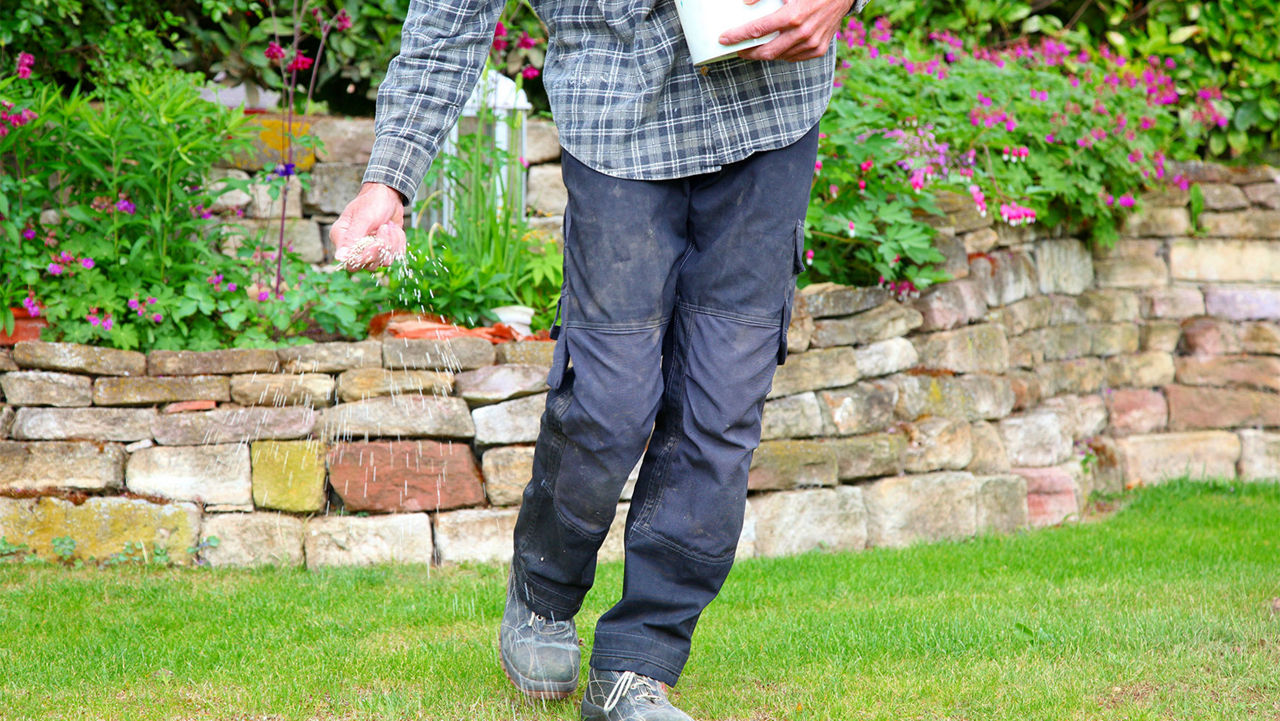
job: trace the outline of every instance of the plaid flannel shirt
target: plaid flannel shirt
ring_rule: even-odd
[[[784,147],[799,138],[819,120],[831,97],[835,58],[834,47],[824,56],[803,62],[727,60],[710,64],[704,74],[694,67],[677,17],[676,0],[533,0],[534,9],[550,30],[543,77],[562,146],[589,167],[618,178],[651,180],[668,179],[714,171],[758,151]],[[411,200],[481,73],[504,0],[412,0],[403,28],[401,52],[392,62],[378,92],[374,145],[363,181],[386,184]],[[852,12],[859,12],[868,0],[856,0]]]

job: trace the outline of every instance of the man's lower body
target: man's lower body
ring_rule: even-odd
[[[626,523],[623,598],[598,620],[591,659],[592,678],[646,677],[674,686],[687,660],[694,628],[702,611],[718,593],[732,565],[744,516],[750,460],[760,438],[762,409],[777,364],[783,361],[796,277],[803,268],[803,225],[817,150],[817,127],[788,147],[758,153],[713,173],[666,181],[629,181],[598,173],[565,152],[562,167],[570,201],[565,215],[565,278],[555,352],[533,470],[516,526],[508,608],[531,611],[529,638],[573,635],[569,624],[593,583],[597,552],[608,531],[629,471],[644,456]],[[536,654],[512,662],[504,642],[504,665],[518,686],[536,672]],[[555,697],[576,684],[576,674],[540,695]]]

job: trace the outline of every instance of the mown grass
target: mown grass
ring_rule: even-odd
[[[1280,719],[1280,484],[1181,483],[1131,492],[1107,518],[1034,532],[900,549],[741,562],[699,626],[692,659],[672,699],[699,719],[1133,719]],[[327,570],[79,569],[0,565],[0,718],[151,719],[576,719],[576,702],[528,705],[513,691],[496,664],[496,624],[501,613],[504,568],[483,566],[439,569],[409,566]],[[589,648],[593,622],[620,589],[621,566],[604,565],[578,624]]]

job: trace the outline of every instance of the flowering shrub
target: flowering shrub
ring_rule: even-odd
[[[840,281],[889,284],[901,294],[910,294],[943,278],[928,216],[939,212],[941,200],[951,212],[975,213],[1008,225],[1065,223],[1103,245],[1114,240],[1122,214],[1136,205],[1138,193],[1150,184],[1186,182],[1165,172],[1168,149],[1186,149],[1175,109],[1181,97],[1170,74],[1177,66],[1171,61],[1129,62],[1104,48],[1073,47],[1048,39],[996,49],[972,48],[946,31],[932,33],[923,45],[898,38],[883,17],[869,27],[853,19],[840,37],[840,61],[832,103],[822,122],[823,137],[809,216],[814,246],[811,261],[816,276]]]
[[[200,100],[201,79],[185,74],[155,74],[131,80],[123,88],[101,87],[88,96],[75,90],[64,97],[56,87],[25,71],[33,65],[24,58],[0,83],[0,245],[0,320],[12,328],[11,308],[21,306],[50,320],[45,339],[98,343],[123,348],[202,348],[266,344],[307,329],[313,322],[325,331],[358,337],[383,294],[372,278],[318,273],[272,244],[245,243],[234,258],[220,253],[214,214],[219,196],[237,185],[229,180],[217,188],[204,183],[211,167],[247,147],[243,116]]]

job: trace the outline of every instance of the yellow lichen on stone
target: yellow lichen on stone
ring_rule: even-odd
[[[126,542],[142,546],[149,558],[157,545],[164,548],[173,562],[185,564],[192,560],[187,549],[196,545],[199,536],[200,514],[195,505],[190,503],[157,504],[141,499],[114,497],[92,498],[79,505],[54,497],[25,499],[0,499],[0,533],[9,543],[26,545],[29,551],[46,560],[57,560],[52,539],[66,536],[75,541],[72,557],[100,562],[123,550]]]
[[[256,507],[303,513],[317,512],[323,509],[326,472],[323,443],[314,441],[257,441],[251,447],[253,500]]]

